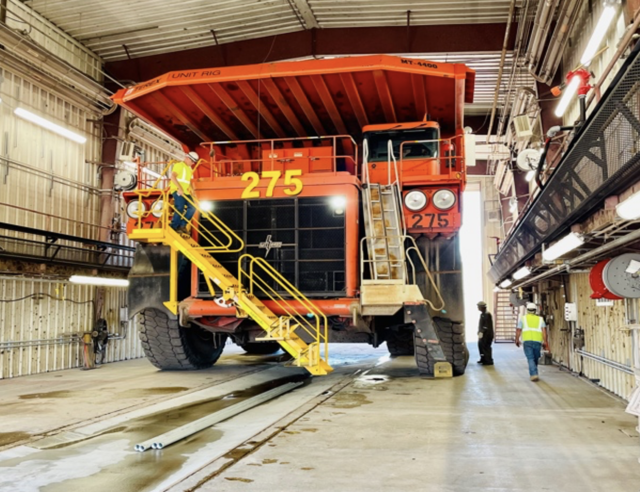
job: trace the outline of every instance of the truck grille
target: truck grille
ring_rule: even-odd
[[[344,213],[336,214],[329,203],[329,197],[307,197],[309,198],[223,201],[215,202],[214,213],[245,242],[245,249],[239,253],[215,254],[216,259],[233,274],[237,276],[237,260],[243,253],[263,258],[308,297],[332,297],[345,295],[345,224]],[[198,272],[198,297],[210,297],[203,274]],[[207,221],[203,221],[202,226],[206,226]]]

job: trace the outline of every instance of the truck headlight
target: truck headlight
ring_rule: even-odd
[[[404,200],[405,205],[409,210],[413,211],[417,211],[422,209],[426,206],[427,202],[427,197],[422,191],[414,190],[406,194]]]
[[[152,204],[151,208],[151,212],[154,217],[159,218],[162,216],[164,203],[162,199],[158,199]]]
[[[456,201],[456,195],[451,190],[443,189],[436,192],[433,196],[433,205],[440,210],[447,210],[451,208],[455,205]]]
[[[142,214],[146,212],[146,207],[145,203],[137,199],[130,202],[127,206],[126,211],[128,216],[135,219],[139,218]]]

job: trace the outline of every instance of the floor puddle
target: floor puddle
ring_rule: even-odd
[[[138,492],[149,491],[182,468],[192,455],[222,436],[222,432],[212,428],[199,432],[160,451],[151,450],[141,453],[133,450],[134,445],[252,397],[289,382],[311,381],[307,374],[298,373],[290,376],[247,388],[211,400],[161,412],[132,420],[108,430],[100,435],[81,442],[72,443],[56,449],[43,450],[20,458],[3,459],[0,451],[0,490],[21,483],[20,492],[67,492],[71,490],[110,490],[116,483],[118,492]],[[64,397],[70,396],[42,396],[48,393],[30,394],[31,398]],[[168,393],[181,391],[174,388],[157,388]],[[74,392],[51,392],[57,394]]]

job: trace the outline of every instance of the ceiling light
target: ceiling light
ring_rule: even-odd
[[[531,270],[530,268],[525,266],[518,270],[513,274],[513,278],[514,280],[518,280],[522,279],[526,277],[531,274]]]
[[[504,281],[499,284],[499,287],[503,289],[505,289],[512,285],[512,281],[509,279],[505,279]]]
[[[94,277],[74,275],[69,278],[70,282],[77,284],[89,285],[104,286],[125,287],[129,287],[129,281],[126,279],[109,278],[99,277]]]
[[[585,240],[583,236],[572,232],[567,235],[545,250],[542,255],[545,261],[552,261],[557,259],[584,244]]]
[[[531,182],[535,176],[536,172],[535,170],[531,170],[529,171],[528,171],[525,177],[525,179],[527,182]]]
[[[86,142],[86,138],[63,127],[22,108],[18,107],[13,111],[16,115],[26,120],[38,125],[62,136],[78,143],[83,144]]]
[[[603,38],[604,38],[615,15],[616,9],[613,5],[607,5],[602,12],[599,20],[593,32],[586,48],[579,62],[584,65],[588,65],[596,53],[602,42]]]
[[[616,212],[619,217],[626,220],[635,220],[640,218],[640,191],[635,193],[616,206]]]
[[[580,77],[576,75],[571,80],[568,86],[564,89],[561,100],[556,108],[555,113],[556,117],[562,117],[571,101],[575,95],[577,91],[581,81]]]

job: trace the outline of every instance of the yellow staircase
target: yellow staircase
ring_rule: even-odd
[[[163,304],[176,315],[178,310],[177,289],[178,251],[184,255],[203,272],[212,295],[217,287],[220,291],[225,302],[234,306],[238,317],[251,317],[267,334],[260,341],[276,341],[290,354],[294,357],[295,365],[306,368],[313,375],[325,375],[333,370],[328,363],[327,319],[325,315],[294,286],[268,264],[265,260],[248,255],[242,255],[238,262],[238,279],[210,255],[214,252],[239,252],[244,246],[244,242],[214,215],[203,210],[194,203],[198,213],[189,222],[193,231],[197,230],[204,246],[195,241],[190,235],[178,233],[169,226],[170,215],[176,212],[167,192],[162,191],[162,215],[153,227],[144,227],[151,211],[158,213],[157,207],[139,214],[138,225],[129,235],[130,240],[165,244],[171,248],[171,283],[170,300]],[[286,315],[276,316],[258,297],[258,293],[274,302]],[[148,190],[139,190],[139,200],[148,195]],[[200,227],[200,222],[209,221],[209,228]]]

